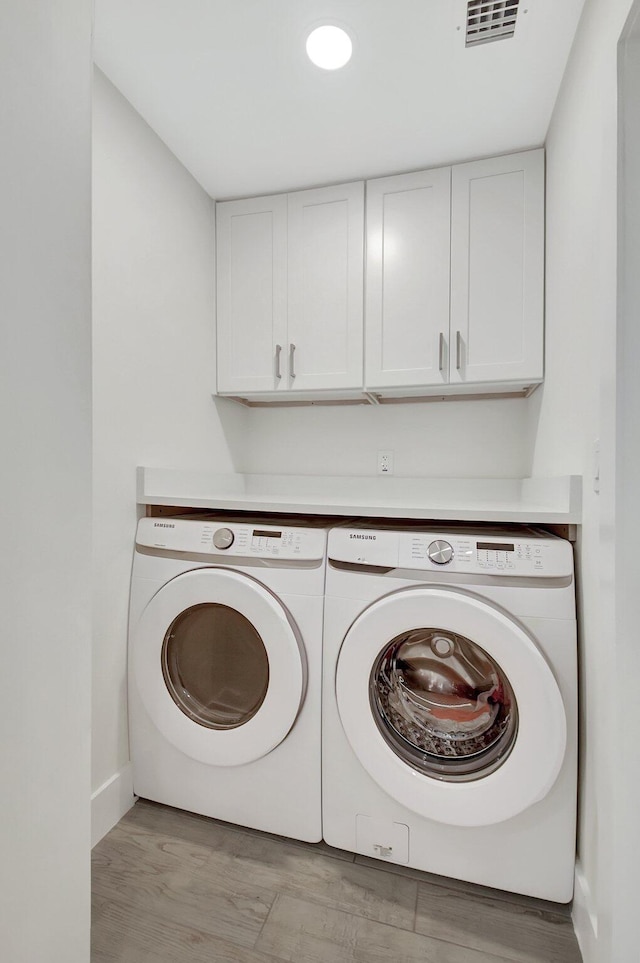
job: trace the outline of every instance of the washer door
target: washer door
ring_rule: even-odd
[[[392,798],[422,816],[456,826],[483,826],[505,821],[545,797],[556,780],[565,754],[567,727],[563,699],[550,667],[527,631],[497,607],[469,593],[445,588],[422,587],[395,592],[372,604],[354,622],[343,641],[337,662],[336,693],[341,721],[350,744],[367,772]]]
[[[228,569],[202,568],[178,576],[162,587],[145,608],[132,641],[133,674],[144,706],[155,725],[168,741],[186,755],[206,764],[232,766],[249,763],[269,753],[287,736],[297,716],[304,696],[306,668],[298,632],[283,605],[261,584],[249,576]]]

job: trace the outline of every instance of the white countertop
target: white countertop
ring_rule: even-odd
[[[581,476],[560,476],[548,478],[501,479],[484,478],[478,479],[409,478],[396,476],[325,476],[230,474],[219,475],[205,472],[143,467],[138,469],[137,502],[144,505],[165,505],[223,511],[268,512],[398,518],[423,518],[447,520],[566,524],[576,524],[581,522],[582,480]]]

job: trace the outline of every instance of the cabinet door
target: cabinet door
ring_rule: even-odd
[[[452,177],[451,302],[451,382],[539,381],[543,375],[544,177],[544,151],[538,150],[475,162],[454,167]]]
[[[240,393],[277,390],[284,386],[284,357],[286,338],[286,291],[287,207],[286,194],[268,197],[217,203],[216,208],[217,238],[217,344],[218,392]]]
[[[450,168],[440,169],[367,181],[366,343],[365,386],[369,388],[442,384],[448,380],[450,229]]]
[[[348,184],[288,194],[288,316],[287,369],[289,387],[294,390],[362,387],[363,292],[364,183]]]

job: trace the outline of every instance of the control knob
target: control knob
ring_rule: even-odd
[[[438,539],[429,544],[427,551],[428,558],[433,562],[439,565],[444,565],[450,562],[453,556],[453,549],[450,543],[446,541]]]
[[[234,533],[228,528],[221,528],[216,531],[213,536],[213,543],[215,547],[220,550],[226,550],[234,543]]]

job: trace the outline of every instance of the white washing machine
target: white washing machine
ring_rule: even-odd
[[[323,725],[323,823],[325,840],[336,847],[447,876],[559,902],[571,900],[574,876],[577,775],[577,651],[572,547],[567,541],[529,528],[414,527],[402,529],[366,523],[335,529],[329,533],[325,607]]]
[[[146,518],[139,520],[132,575],[129,641],[129,687],[130,743],[135,794],[145,798],[226,821],[308,841],[321,840],[321,648],[327,527],[307,521],[249,520],[165,518]]]

